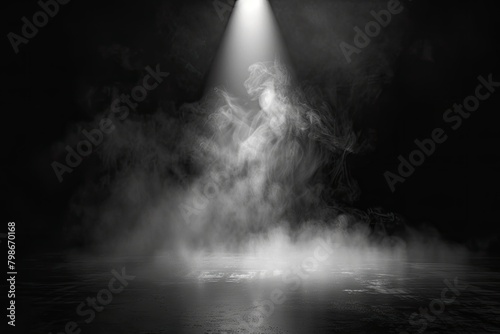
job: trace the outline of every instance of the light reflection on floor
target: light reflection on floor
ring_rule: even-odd
[[[409,316],[421,308],[428,308],[432,301],[441,299],[441,292],[446,286],[445,280],[467,282],[467,288],[436,317],[427,317],[425,332],[474,333],[500,332],[500,272],[490,270],[498,263],[493,259],[475,259],[472,264],[420,263],[350,264],[343,263],[295,273],[293,268],[275,268],[254,262],[230,256],[221,261],[208,258],[196,269],[179,266],[162,267],[163,259],[129,258],[112,258],[69,260],[61,257],[53,256],[33,261],[25,269],[26,280],[20,282],[18,299],[24,301],[24,306],[19,309],[19,320],[29,332],[60,333],[68,321],[75,321],[82,327],[82,333],[341,333],[398,333],[403,330],[415,334],[425,323],[409,324]],[[137,276],[123,292],[115,296],[112,302],[87,325],[75,311],[78,304],[105,288],[111,276],[110,269],[124,267],[129,274]],[[282,303],[269,305],[273,292],[278,289],[282,290]],[[251,318],[260,313],[261,319]],[[264,315],[255,310],[268,311]]]

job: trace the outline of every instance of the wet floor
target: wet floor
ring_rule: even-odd
[[[173,260],[160,257],[152,258],[70,258],[48,253],[26,261],[17,286],[17,325],[25,333],[292,333],[500,333],[500,272],[497,259],[477,258],[458,264],[442,263],[398,262],[343,264],[298,267],[262,266],[260,261],[244,261],[236,255],[216,259],[208,258],[194,268],[183,265],[173,265]]]

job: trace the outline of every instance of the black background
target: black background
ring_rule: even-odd
[[[365,137],[376,133],[375,150],[350,159],[350,167],[362,190],[361,207],[379,205],[403,214],[411,221],[431,223],[447,238],[478,248],[498,251],[498,208],[500,201],[498,169],[500,165],[498,120],[499,92],[494,93],[457,131],[447,131],[449,139],[403,184],[392,194],[383,177],[384,171],[397,169],[397,155],[407,156],[414,148],[413,140],[427,138],[434,127],[444,127],[442,116],[445,110],[474,92],[478,76],[492,73],[494,80],[500,81],[497,10],[494,1],[412,1],[402,18],[397,18],[360,56],[360,60],[347,65],[340,55],[336,27],[341,26],[346,41],[352,43],[352,26],[370,20],[365,2],[354,2],[342,23],[334,21],[343,13],[330,13],[331,1],[271,1],[299,81],[309,82],[328,90],[332,76],[357,68],[368,74],[378,61],[368,59],[374,55],[390,55],[392,79],[380,85],[380,91],[366,103],[351,106],[355,127]],[[227,23],[227,16],[221,21],[210,1],[73,1],[60,7],[58,14],[15,54],[6,36],[11,31],[19,34],[22,16],[30,17],[39,7],[35,1],[12,1],[4,4],[2,12],[3,31],[2,164],[3,219],[16,221],[22,251],[50,249],[64,244],[64,229],[75,190],[90,179],[95,178],[100,162],[97,156],[90,157],[60,184],[50,165],[53,160],[61,158],[56,148],[74,129],[74,123],[88,121],[106,105],[106,97],[99,87],[136,80],[140,69],[158,63],[171,74],[137,111],[146,113],[161,107],[164,112],[173,112],[184,102],[196,101],[201,97],[206,77]],[[121,45],[120,55],[129,54],[129,64],[124,66],[121,57],[115,54],[104,56],[103,48],[112,49],[113,45]],[[433,61],[426,61],[418,49],[421,40],[431,45]],[[303,14],[310,11],[322,13],[326,21],[307,20]],[[90,107],[85,96],[90,86],[97,89]],[[186,64],[192,64],[201,75],[188,71]]]

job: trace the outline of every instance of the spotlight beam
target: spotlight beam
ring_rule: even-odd
[[[250,66],[258,62],[273,61],[277,58],[284,62],[287,58],[285,50],[272,9],[267,0],[240,0],[235,3],[219,53],[215,62],[213,71],[209,81],[208,89],[218,86],[222,86],[231,93],[239,97],[246,96],[246,91],[243,84],[248,76]]]

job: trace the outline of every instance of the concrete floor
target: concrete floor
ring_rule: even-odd
[[[70,259],[57,254],[45,254],[25,262],[25,267],[19,276],[17,302],[17,329],[24,333],[64,333],[66,324],[75,321],[74,333],[106,333],[399,333],[500,333],[500,274],[498,259],[476,258],[462,264],[390,262],[373,264],[367,263],[325,265],[314,270],[286,269],[264,269],[256,262],[246,261],[244,266],[239,256],[228,256],[216,263],[207,260],[195,269],[182,265],[173,266],[170,260],[162,258],[128,258]],[[89,321],[89,314],[82,316],[77,313],[77,307],[89,297],[96,297],[101,289],[107,289],[114,269],[119,272],[124,267],[127,275],[135,276],[121,292],[112,294],[112,300]],[[91,308],[86,305],[80,311]]]

